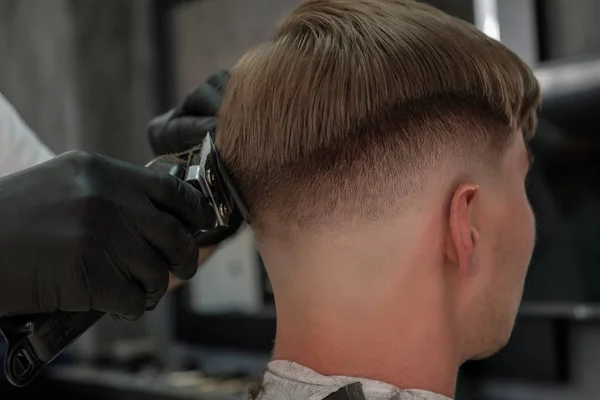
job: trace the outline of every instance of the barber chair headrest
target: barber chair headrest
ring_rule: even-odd
[[[534,71],[539,81],[543,92],[543,100],[541,110],[541,116],[554,124],[569,135],[597,136],[600,131],[600,54],[592,57],[588,56],[550,62],[542,65]]]

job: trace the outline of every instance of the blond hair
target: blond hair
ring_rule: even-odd
[[[406,194],[416,191],[422,171],[432,168],[450,153],[459,157],[492,159],[504,151],[512,133],[521,129],[527,139],[533,134],[540,90],[532,71],[512,52],[471,25],[422,3],[406,0],[307,0],[291,12],[280,24],[273,40],[246,53],[233,69],[219,116],[217,143],[247,203],[256,227],[272,223],[289,223],[313,226],[324,223],[337,224],[353,218],[377,219],[394,210],[390,205]]]

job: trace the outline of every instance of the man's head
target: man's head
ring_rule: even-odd
[[[277,348],[282,337],[293,336],[296,347],[308,346],[300,336],[314,343],[331,341],[341,328],[360,341],[361,329],[370,329],[372,346],[384,335],[390,349],[410,335],[422,336],[413,343],[436,336],[452,349],[457,362],[495,352],[508,338],[515,317],[534,240],[534,221],[523,186],[529,165],[526,143],[533,133],[540,89],[530,69],[513,53],[468,24],[421,3],[405,0],[311,0],[303,2],[282,21],[273,40],[247,53],[233,69],[219,116],[217,143],[249,207],[257,240],[274,288],[278,315]]]

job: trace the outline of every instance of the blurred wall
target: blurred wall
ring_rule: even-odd
[[[600,54],[600,8],[600,2],[596,0],[538,0],[542,10],[540,17],[542,24],[542,35],[546,38],[543,52],[544,58],[553,59],[589,54]]]
[[[473,0],[422,0],[440,9],[449,14],[462,19],[469,22],[473,23],[475,15],[474,14]]]
[[[298,4],[299,0],[204,0],[181,4],[173,15],[176,97],[179,99],[202,80],[218,69],[231,67],[245,51],[267,40],[273,35],[276,22],[288,11]]]
[[[155,104],[150,22],[151,0],[122,1],[118,0],[0,0],[0,90],[13,104],[24,119],[56,153],[78,147],[137,162],[148,161],[150,154],[144,132],[145,125],[157,110]]]
[[[0,0],[0,90],[15,107],[25,120],[54,151],[61,152],[70,148],[78,147],[80,143],[77,132],[79,132],[78,104],[73,83],[74,67],[73,62],[74,56],[71,17],[68,12],[69,0],[32,0],[23,2],[18,0]]]
[[[148,162],[151,156],[145,133],[146,124],[156,113],[156,103],[153,48],[152,19],[152,0],[123,1],[119,0],[71,0],[69,6],[72,24],[74,57],[76,64],[75,72],[77,101],[80,105],[82,147],[120,158],[142,163]]]

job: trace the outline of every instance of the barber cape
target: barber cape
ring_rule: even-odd
[[[450,400],[448,397],[423,390],[413,389],[401,389],[389,384],[373,380],[340,376],[324,376],[310,369],[295,363],[287,361],[274,361],[269,363],[263,379],[262,385],[254,400]]]
[[[4,96],[0,92],[0,177],[31,167],[51,159],[54,155],[40,140],[30,128],[26,125],[12,105],[8,102]]]

